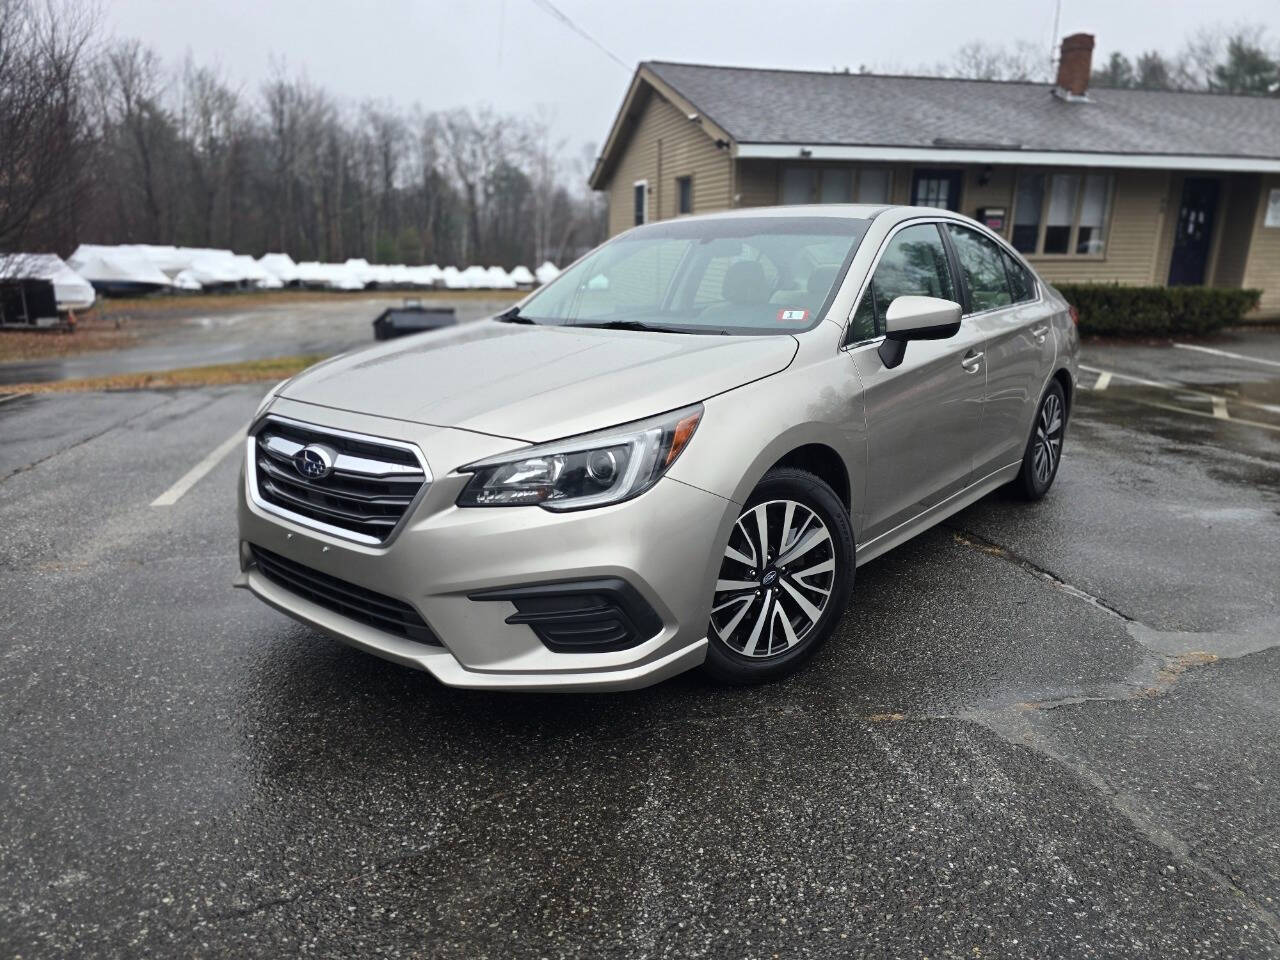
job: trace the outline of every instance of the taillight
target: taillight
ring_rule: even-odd
[[[1078,326],[1079,318],[1078,308],[1074,305],[1069,305],[1069,314],[1074,325]]]

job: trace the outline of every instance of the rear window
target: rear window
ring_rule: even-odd
[[[756,334],[798,332],[818,323],[867,228],[867,220],[832,217],[737,217],[720,219],[667,221],[638,228],[601,246],[523,304],[521,313],[535,322],[562,325],[601,325],[615,322],[700,333]]]

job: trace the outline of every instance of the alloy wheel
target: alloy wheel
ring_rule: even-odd
[[[799,644],[815,627],[827,607],[836,578],[836,555],[830,531],[821,517],[812,509],[794,500],[771,500],[748,507],[736,521],[725,552],[713,600],[710,624],[721,642],[741,656],[762,659],[781,655]]]
[[[1047,486],[1053,477],[1061,451],[1064,430],[1063,405],[1061,397],[1055,392],[1050,392],[1045,398],[1037,419],[1032,467],[1036,483],[1042,487]]]

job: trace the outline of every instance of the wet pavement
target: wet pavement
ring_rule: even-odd
[[[143,342],[138,346],[28,362],[0,363],[0,392],[6,385],[76,379],[239,362],[282,356],[313,354],[332,355],[372,342],[372,320],[388,307],[415,298],[411,291],[402,296],[369,297],[335,294],[332,300],[289,302],[236,310],[222,303],[209,310],[177,311],[161,319],[150,318],[138,328],[147,330]],[[491,297],[430,298],[431,306],[453,306],[460,322],[488,316],[510,305],[511,295],[495,294]]]
[[[18,398],[0,404],[0,715],[4,733],[0,764],[0,954],[22,956],[822,957],[839,956],[1278,956],[1280,945],[1280,419],[1271,405],[1280,367],[1169,348],[1166,368],[1145,348],[1097,348],[1084,362],[1114,375],[1102,389],[1079,392],[1062,469],[1051,496],[1030,507],[996,493],[862,570],[840,631],[799,676],[768,688],[722,690],[692,675],[624,696],[514,696],[447,690],[420,674],[334,644],[234,590],[233,455],[167,509],[149,504],[248,419],[262,391],[244,388]],[[1264,355],[1280,341],[1258,336],[1222,349]]]

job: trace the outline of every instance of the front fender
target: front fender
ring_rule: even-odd
[[[861,383],[853,364],[844,353],[836,353],[823,361],[798,367],[706,400],[703,419],[692,441],[671,470],[670,477],[743,504],[768,469],[792,451],[809,444],[820,444],[834,450],[843,462],[850,481],[851,511],[855,534],[861,532],[868,447]]]

